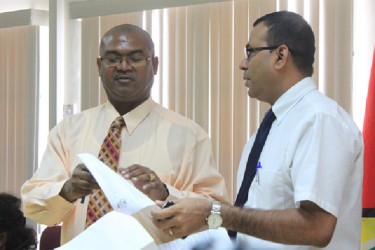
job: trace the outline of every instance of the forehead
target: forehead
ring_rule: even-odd
[[[247,46],[252,47],[259,47],[266,46],[268,45],[266,41],[268,28],[267,27],[264,23],[259,23],[259,24],[255,26],[251,32],[248,44],[247,45]]]
[[[147,38],[139,32],[119,31],[113,33],[107,34],[102,40],[100,51],[101,55],[105,54],[108,51],[115,51],[119,53],[125,53],[134,50],[141,50],[144,52],[150,51],[150,46],[148,45]]]

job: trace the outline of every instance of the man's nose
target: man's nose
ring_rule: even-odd
[[[241,70],[247,70],[248,68],[248,60],[245,58],[240,62],[239,67]]]
[[[122,69],[126,69],[131,68],[131,66],[129,62],[126,57],[123,57],[117,68]]]

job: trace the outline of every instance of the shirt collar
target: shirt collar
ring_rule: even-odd
[[[317,89],[311,77],[306,77],[294,85],[283,94],[275,103],[272,107],[272,109],[274,113],[277,118],[277,123],[279,124],[282,120],[284,116],[288,113],[288,111],[292,109],[294,105],[296,105],[299,101],[303,99],[305,95],[306,95],[313,90]]]
[[[128,131],[130,135],[135,129],[149,114],[152,110],[155,104],[151,97],[145,101],[141,104],[123,116],[125,121],[126,127]]]
[[[148,99],[132,110],[124,115],[123,116],[125,123],[126,128],[129,134],[131,134],[135,129],[148,115],[148,114],[152,111],[155,104],[155,103],[150,96]],[[106,103],[106,107],[109,111],[109,117],[108,118],[112,121],[117,117],[120,115],[109,101]]]

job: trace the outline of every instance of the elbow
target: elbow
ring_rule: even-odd
[[[321,248],[326,247],[332,240],[335,229],[337,223],[337,219],[335,216],[324,210],[317,205],[311,202],[305,202],[301,204],[301,211],[303,211],[308,225],[305,232],[309,235],[306,239],[311,243],[307,245],[310,245]]]
[[[333,235],[325,235],[323,236],[318,239],[317,240],[314,245],[316,247],[323,248],[327,246],[329,246],[327,245],[331,242],[332,236]]]
[[[316,240],[315,240],[313,245],[316,247],[323,248],[328,246],[331,241],[332,240],[336,224],[337,223],[331,223],[330,225],[326,225],[325,230],[321,228],[319,231],[320,231],[319,235],[317,235]]]

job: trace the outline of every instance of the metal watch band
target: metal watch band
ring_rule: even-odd
[[[221,203],[217,201],[213,201],[212,205],[211,212],[212,213],[220,214],[221,213],[220,208],[221,210]]]

